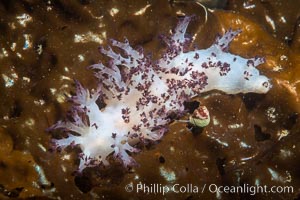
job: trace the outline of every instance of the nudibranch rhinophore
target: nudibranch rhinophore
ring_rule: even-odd
[[[53,139],[54,146],[60,148],[77,145],[81,148],[79,172],[88,167],[101,164],[108,165],[107,157],[111,154],[126,166],[135,164],[134,159],[127,153],[140,151],[129,141],[138,141],[142,142],[159,140],[167,132],[170,121],[170,114],[176,112],[180,116],[185,114],[184,102],[189,101],[194,97],[204,92],[215,90],[223,91],[228,94],[246,93],[250,92],[259,93],[267,93],[271,87],[269,80],[266,76],[261,75],[256,67],[264,62],[263,58],[257,57],[248,59],[229,53],[228,48],[229,44],[240,31],[229,30],[222,36],[217,37],[214,43],[206,49],[187,51],[186,46],[191,42],[190,38],[184,36],[191,17],[184,17],[179,22],[173,34],[165,40],[168,48],[158,61],[152,61],[150,57],[144,55],[142,49],[136,50],[132,48],[127,40],[121,42],[111,39],[111,45],[122,50],[122,55],[115,52],[111,47],[106,48],[100,48],[101,53],[107,56],[111,59],[107,68],[100,62],[89,67],[94,70],[99,82],[97,89],[91,92],[76,81],[76,93],[72,98],[71,117],[67,120],[59,121],[49,129],[62,129],[68,133],[67,138]],[[105,107],[99,108],[97,103],[98,99],[105,103]]]

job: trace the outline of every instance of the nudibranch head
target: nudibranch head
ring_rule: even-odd
[[[267,77],[263,76],[260,76],[256,78],[252,82],[250,78],[249,81],[245,82],[245,85],[243,87],[247,88],[247,93],[251,93],[250,92],[263,94],[268,92],[272,87],[272,85]]]

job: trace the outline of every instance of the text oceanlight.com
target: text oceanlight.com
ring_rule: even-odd
[[[226,186],[214,184],[203,184],[202,186],[193,184],[188,184],[184,185],[178,184],[167,185],[157,184],[145,184],[141,183],[135,184],[130,183],[125,186],[125,190],[128,192],[142,193],[149,194],[160,194],[164,195],[171,192],[176,193],[202,193],[206,192],[215,193],[240,194],[247,194],[254,195],[260,193],[293,193],[295,189],[291,186],[277,186],[257,185],[253,185],[245,184],[238,186]]]

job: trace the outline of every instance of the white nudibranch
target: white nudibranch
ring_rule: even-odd
[[[184,36],[191,17],[184,17],[179,22],[173,34],[164,40],[167,44],[167,49],[158,61],[153,61],[143,53],[141,49],[137,50],[133,49],[127,40],[123,42],[111,40],[111,45],[121,50],[121,54],[116,53],[111,47],[106,48],[100,48],[101,53],[107,56],[111,59],[107,67],[100,63],[92,65],[90,68],[94,70],[99,82],[98,88],[92,93],[76,81],[76,94],[72,98],[73,103],[69,118],[52,126],[49,130],[58,129],[66,131],[69,136],[59,139],[53,139],[54,146],[59,149],[68,146],[77,146],[81,149],[80,160],[78,171],[81,172],[85,168],[102,164],[108,165],[107,157],[111,155],[120,160],[126,166],[130,166],[136,163],[129,152],[139,152],[137,148],[133,146],[133,141],[143,142],[160,140],[167,131],[171,113],[177,113],[180,117],[186,113],[184,102],[189,101],[194,97],[204,92],[212,90],[218,90],[230,94],[254,92],[259,93],[266,93],[271,87],[269,79],[259,73],[255,67],[264,62],[263,58],[257,58],[246,59],[228,52],[229,44],[240,31],[229,30],[222,36],[217,37],[214,43],[207,49],[187,51],[186,47],[192,40]],[[209,122],[209,115],[205,121],[197,121],[197,117],[206,112],[195,113],[190,120],[195,125],[206,126]],[[99,108],[98,101],[104,102],[105,107]]]

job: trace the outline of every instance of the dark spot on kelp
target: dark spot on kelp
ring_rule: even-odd
[[[271,135],[269,133],[265,133],[263,132],[261,127],[257,125],[254,125],[255,140],[259,142],[262,141],[264,141],[270,139]]]
[[[165,158],[163,156],[159,156],[159,162],[163,164],[164,162],[165,164]]]
[[[88,177],[84,176],[75,176],[75,180],[74,178],[75,184],[78,188],[78,189],[84,193],[86,193],[90,191],[91,191],[92,187],[92,185],[91,181]]]
[[[217,158],[216,160],[216,164],[220,175],[222,176],[225,175],[225,169],[224,168],[226,159],[224,158]]]
[[[23,109],[22,108],[22,107],[19,101],[15,101],[13,105],[12,105],[10,109],[9,118],[15,118],[20,117],[21,114]]]
[[[15,198],[19,197],[20,194],[24,188],[22,187],[17,187],[11,190],[6,189],[1,183],[0,186],[0,193],[7,197],[11,198]]]
[[[189,102],[184,102],[184,105],[185,111],[186,109],[189,113],[193,113],[195,109],[197,109],[199,107],[200,103],[199,101],[193,101]]]
[[[283,127],[286,129],[291,129],[297,122],[299,117],[299,113],[295,112],[290,114],[289,114],[286,120],[283,124]]]
[[[242,98],[245,105],[247,109],[247,110],[251,110],[256,107],[256,106],[258,102],[262,102],[262,101],[265,96],[266,95],[261,94],[249,93],[248,94],[244,94]]]

